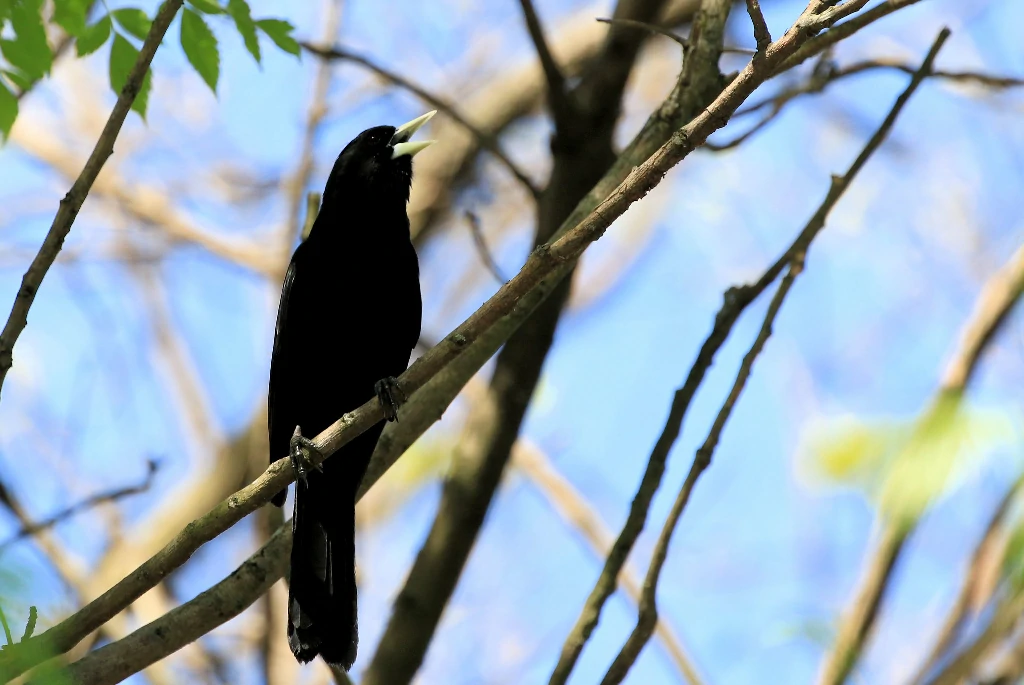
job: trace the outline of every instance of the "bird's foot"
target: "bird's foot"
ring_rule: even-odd
[[[297,478],[307,485],[307,475],[311,470],[324,471],[320,462],[324,458],[313,442],[302,435],[300,426],[296,426],[293,435],[290,440],[289,455]],[[314,455],[318,458],[313,460]]]
[[[398,421],[398,408],[408,398],[395,377],[388,376],[378,381],[375,385],[375,392],[378,400],[382,408],[387,421]]]

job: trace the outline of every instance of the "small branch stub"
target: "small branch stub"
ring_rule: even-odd
[[[747,0],[746,4],[747,10],[753,25],[753,29],[757,52],[756,55],[764,55],[772,40],[771,36],[759,4],[759,0]]]

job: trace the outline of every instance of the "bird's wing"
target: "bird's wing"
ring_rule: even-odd
[[[285,368],[285,361],[291,358],[288,353],[289,342],[287,331],[287,320],[289,300],[298,270],[294,258],[289,266],[284,279],[280,299],[271,362],[268,402],[268,423],[270,446],[270,461],[272,462],[286,455],[290,438],[295,427],[295,421],[286,415],[289,411],[286,407],[275,401],[275,395],[285,394],[284,384],[290,382],[291,370]]]

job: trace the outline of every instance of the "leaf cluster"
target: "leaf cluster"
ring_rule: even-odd
[[[109,8],[106,3],[93,0],[53,0],[52,8],[41,0],[0,0],[0,66],[0,135],[6,138],[17,117],[19,96],[50,73],[57,49],[53,36],[63,34],[73,40],[77,57],[86,57],[110,42],[108,73],[110,84],[115,93],[120,93],[139,54],[139,45],[149,34],[152,19],[142,9],[131,7]],[[220,46],[208,18],[234,26],[248,51],[258,63],[263,59],[258,36],[261,32],[283,51],[298,56],[301,49],[292,34],[294,27],[287,21],[272,18],[254,19],[247,0],[227,0],[225,5],[216,0],[188,0],[180,15],[180,44],[190,64],[207,85],[216,93],[220,75]],[[131,108],[145,118],[151,88],[151,71],[147,73]]]

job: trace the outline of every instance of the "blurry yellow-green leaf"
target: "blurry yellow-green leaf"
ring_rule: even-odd
[[[1015,444],[1019,440],[1011,418],[1006,411],[970,408],[954,395],[938,400],[920,416],[908,421],[868,420],[846,417],[825,422],[809,430],[802,452],[807,470],[818,479],[834,485],[852,486],[864,492],[889,517],[907,522],[915,520],[937,499],[962,482],[964,476],[982,460],[999,448]]]
[[[867,490],[876,488],[884,467],[906,432],[905,427],[889,422],[868,422],[852,416],[843,416],[813,424],[808,430],[801,450],[805,468],[813,479],[835,485],[848,485]]]

